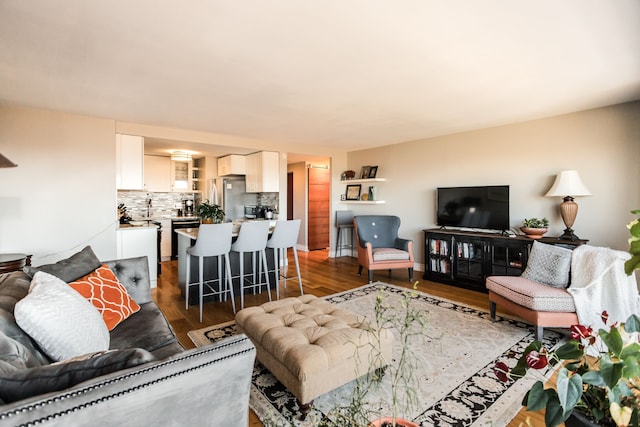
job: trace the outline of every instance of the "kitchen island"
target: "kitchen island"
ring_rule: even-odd
[[[155,288],[157,284],[158,265],[157,240],[158,226],[147,221],[141,221],[143,225],[120,224],[116,233],[116,255],[118,259],[122,259],[143,256],[147,256],[149,265],[150,282],[151,288]]]
[[[178,243],[178,284],[182,296],[185,297],[185,289],[187,266],[187,257],[186,250],[194,244],[198,235],[198,228],[186,228],[175,230]],[[205,262],[203,276],[205,280],[213,280],[218,278],[218,273],[217,262]],[[239,274],[239,254],[231,252],[229,256],[233,276]],[[191,267],[190,282],[197,282],[199,277],[199,270],[198,263],[194,260]],[[244,253],[244,272],[251,271],[251,253]],[[273,270],[274,266],[273,253],[272,249],[267,249],[267,261],[269,270]],[[232,237],[236,238],[243,222],[234,222]],[[194,305],[198,303],[198,296],[197,292],[190,292],[189,304]],[[239,279],[233,279],[234,292],[237,296],[239,292]],[[275,273],[269,273],[269,279],[272,289],[275,289]],[[270,221],[270,233],[273,231],[276,221]],[[205,301],[212,300],[214,297],[205,297]]]

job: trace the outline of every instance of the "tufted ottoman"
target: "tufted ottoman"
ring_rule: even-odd
[[[359,377],[391,360],[393,337],[389,330],[380,331],[380,349],[377,349],[375,334],[366,329],[365,319],[313,295],[304,295],[296,298],[287,298],[244,309],[236,313],[237,328],[249,337],[257,349],[257,359],[297,398],[304,420],[311,407],[313,399]]]

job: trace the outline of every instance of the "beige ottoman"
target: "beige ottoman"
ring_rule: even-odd
[[[287,298],[244,309],[236,313],[237,328],[249,337],[257,349],[257,358],[297,399],[304,419],[311,407],[313,399],[377,368],[383,367],[391,361],[393,337],[390,331],[382,329],[379,350],[374,333],[367,331],[365,319],[313,295],[305,295],[295,298]],[[381,356],[374,362],[372,355]]]

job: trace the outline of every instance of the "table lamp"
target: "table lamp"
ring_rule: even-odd
[[[578,206],[573,197],[586,196],[591,196],[590,192],[583,183],[576,170],[568,170],[566,171],[561,171],[557,176],[552,186],[545,195],[547,197],[563,197],[563,201],[560,206],[561,215],[566,228],[563,233],[559,238],[565,240],[575,241],[580,239],[575,234],[572,228],[576,218],[578,210]]]

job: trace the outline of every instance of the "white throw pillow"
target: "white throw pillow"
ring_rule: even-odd
[[[534,241],[532,249],[528,259],[527,265],[521,277],[523,277],[536,282],[558,288],[566,288],[569,284],[572,250],[557,246]]]
[[[109,333],[101,315],[96,308],[76,291],[59,278],[44,272],[39,271],[33,276],[28,295],[15,305],[14,315],[17,323],[42,349],[52,360],[59,361],[90,353],[108,350],[110,341]]]

